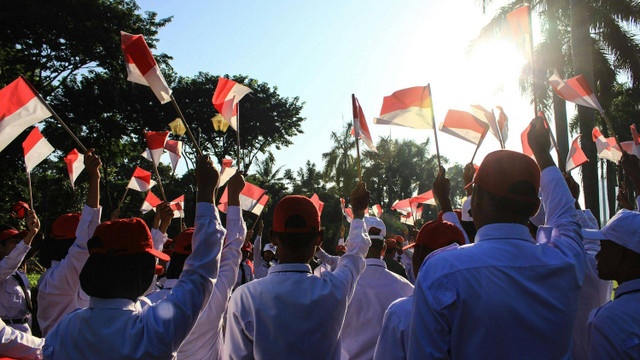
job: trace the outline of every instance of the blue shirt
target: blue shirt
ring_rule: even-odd
[[[408,359],[570,359],[571,336],[576,314],[579,293],[585,269],[585,254],[574,208],[574,201],[560,172],[556,167],[550,167],[541,172],[541,187],[547,218],[547,225],[555,227],[550,242],[545,245],[536,244],[527,227],[519,224],[499,223],[486,225],[479,229],[475,238],[475,244],[463,246],[456,250],[442,253],[423,263],[416,284],[409,336]]]
[[[593,311],[589,320],[588,327],[590,334],[591,344],[590,359],[594,360],[605,359],[614,359],[618,360],[625,359],[640,359],[640,279],[622,283],[616,290],[614,300]]]

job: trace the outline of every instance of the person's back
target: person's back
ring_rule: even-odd
[[[238,287],[231,298],[229,306],[223,359],[273,359],[280,358],[303,359],[338,359],[340,355],[340,344],[339,337],[347,305],[352,295],[357,280],[364,268],[364,256],[370,244],[361,219],[368,204],[368,192],[360,186],[356,191],[356,201],[352,200],[354,212],[357,207],[357,198],[364,202],[351,226],[347,253],[342,256],[334,272],[324,272],[321,277],[314,276],[308,263],[322,240],[319,215],[315,206],[309,199],[299,196],[284,197],[275,209],[273,230],[271,238],[278,247],[280,263],[269,268],[268,276]]]

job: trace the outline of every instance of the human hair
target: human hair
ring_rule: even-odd
[[[478,190],[483,191],[493,208],[494,212],[505,214],[510,214],[517,217],[529,218],[537,212],[540,203],[534,203],[518,200],[496,195],[478,187]],[[531,183],[527,182],[525,183],[529,184]]]
[[[47,235],[42,245],[38,256],[41,265],[47,268],[51,267],[52,261],[60,261],[65,258],[68,253],[69,248],[72,246],[76,239],[75,238],[63,239],[54,239]]]
[[[280,241],[280,245],[295,251],[308,248],[317,238],[320,232],[306,232],[302,233],[288,232],[274,232]],[[289,217],[285,222],[285,228],[290,229],[303,229],[307,227],[305,219],[300,215],[295,214]]]
[[[183,269],[185,261],[189,255],[187,254],[178,254],[174,252],[171,256],[171,261],[169,262],[166,274],[167,279],[178,279]]]

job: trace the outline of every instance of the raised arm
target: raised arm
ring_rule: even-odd
[[[0,279],[7,279],[16,271],[24,259],[24,258],[30,249],[30,244],[40,228],[40,223],[37,217],[34,210],[29,210],[27,214],[26,221],[28,232],[21,242],[19,242],[11,252],[0,261]],[[14,236],[18,235],[15,230],[6,230],[8,231],[12,231],[16,234]]]
[[[0,320],[0,355],[18,359],[33,360],[42,359],[42,347],[44,344],[44,339],[38,338],[31,335],[6,326],[4,322]]]
[[[450,181],[446,176],[445,168],[441,166],[438,174],[433,184],[433,193],[441,208],[443,213],[443,220],[450,222],[460,229],[464,236],[465,240],[465,244],[469,244],[469,240],[465,230],[462,227],[457,216],[453,211],[450,196],[451,188]],[[465,172],[468,170],[465,167]],[[471,166],[473,168],[472,163]]]

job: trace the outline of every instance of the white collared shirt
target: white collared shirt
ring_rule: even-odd
[[[353,298],[349,303],[341,336],[343,359],[372,359],[377,340],[380,333],[385,312],[391,303],[400,298],[409,296],[413,294],[413,285],[404,278],[388,270],[384,261],[379,259],[367,258],[365,270],[358,280]]]
[[[38,360],[42,359],[42,347],[44,343],[44,339],[38,338],[26,333],[14,329],[10,327],[6,326],[4,322],[0,321],[0,356],[5,356],[18,359],[31,360]]]
[[[5,319],[21,319],[30,315],[26,305],[26,298],[24,293],[18,282],[12,275],[16,274],[21,277],[25,285],[27,291],[30,295],[28,279],[25,274],[17,270],[19,266],[30,249],[30,246],[20,241],[12,251],[0,261],[0,318]],[[8,324],[6,325],[20,331],[30,334],[30,328],[28,323]]]
[[[40,278],[38,288],[38,320],[42,333],[45,337],[60,319],[75,309],[87,307],[89,302],[88,297],[80,288],[79,275],[89,255],[87,248],[87,242],[93,235],[95,228],[99,225],[102,208],[91,208],[85,204],[76,232],[76,239],[74,243],[69,249],[67,256],[61,262],[52,262],[52,264]]]
[[[47,336],[43,350],[46,359],[169,359],[174,357],[178,349],[193,327],[200,313],[210,296],[218,273],[221,245],[225,235],[225,231],[220,222],[217,209],[210,203],[198,203],[196,208],[195,229],[192,240],[193,252],[186,260],[180,279],[169,295],[164,300],[153,305],[142,308],[140,302],[134,302],[127,299],[107,299],[91,298],[89,308],[79,309],[64,317]]]
[[[280,358],[303,359],[338,359],[340,355],[340,343],[339,336],[348,302],[353,294],[356,282],[365,266],[364,256],[370,245],[370,240],[364,229],[364,222],[360,219],[354,219],[351,224],[347,251],[340,259],[337,269],[333,272],[324,272],[320,278],[312,275],[310,265],[298,263],[273,265],[270,269],[267,276],[237,288],[231,298],[227,318],[223,359],[273,359]]]

